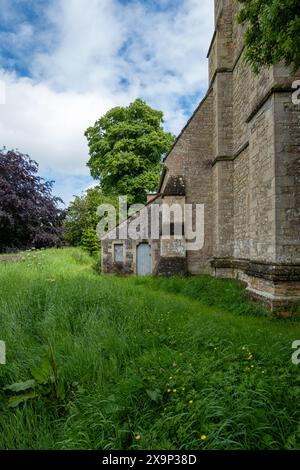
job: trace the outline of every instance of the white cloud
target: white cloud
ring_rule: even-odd
[[[0,147],[3,143],[9,148],[19,147],[20,151],[28,153],[39,162],[43,173],[66,175],[70,188],[63,192],[67,200],[78,188],[78,181],[71,178],[88,175],[86,164],[88,158],[86,142],[83,135],[86,128],[113,106],[126,105],[137,97],[142,97],[152,106],[165,111],[166,128],[177,134],[189,116],[181,104],[180,98],[198,96],[207,88],[207,67],[206,54],[213,30],[213,0],[184,0],[179,3],[179,7],[156,11],[148,7],[146,3],[135,1],[123,6],[116,0],[52,0],[45,14],[51,27],[46,31],[38,31],[34,25],[22,24],[11,38],[11,48],[19,48],[34,36],[40,43],[39,52],[28,53],[27,67],[32,78],[17,77],[10,72],[0,72],[0,78],[6,82],[7,98],[5,107],[0,105]],[[5,5],[7,0],[0,0]]]
[[[126,37],[126,24],[119,18],[117,5],[115,0],[60,0],[56,0],[49,12],[49,16],[54,26],[53,33],[57,46],[52,52],[38,55],[33,62],[33,75],[46,81],[53,87],[60,90],[71,89],[81,92],[96,90],[107,91],[111,93],[112,85],[117,84],[120,60],[117,55],[118,51]]]
[[[37,160],[43,173],[53,170],[75,175],[88,174],[88,170],[85,167],[87,159],[87,148],[84,133],[85,129],[90,125],[102,114],[115,104],[111,97],[95,93],[80,94],[72,91],[56,92],[43,83],[36,83],[26,78],[18,78],[7,73],[0,75],[1,79],[6,83],[6,104],[0,107],[0,146],[5,144],[7,148],[17,148]]]

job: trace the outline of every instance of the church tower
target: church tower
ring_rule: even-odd
[[[293,91],[292,84],[300,74],[293,75],[281,64],[268,68],[263,68],[258,75],[254,75],[243,59],[244,45],[244,30],[236,21],[239,5],[235,0],[215,0],[215,32],[208,55],[210,86],[213,90],[214,102],[213,108],[215,137],[213,163],[214,211],[215,216],[213,265],[216,276],[236,276],[247,282],[249,295],[254,298],[262,299],[273,308],[281,308],[300,299],[300,106],[293,104],[292,95]]]

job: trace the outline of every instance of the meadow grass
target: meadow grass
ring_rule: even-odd
[[[281,320],[269,317],[264,309],[247,301],[243,287],[235,281],[219,281],[206,276],[185,279],[125,278],[99,276],[93,269],[94,260],[78,249],[34,251],[24,255],[23,261],[15,263],[0,263],[0,338],[7,344],[7,364],[0,367],[0,449],[145,449],[149,450],[232,449],[300,449],[300,367],[291,363],[292,342],[300,338],[300,319]],[[40,382],[31,391],[33,396],[17,404],[14,397],[20,397],[24,392],[6,388],[16,383],[24,383],[40,375]]]

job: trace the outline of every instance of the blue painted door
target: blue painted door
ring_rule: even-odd
[[[151,248],[149,244],[144,243],[137,246],[137,275],[142,276],[148,275],[152,273],[152,265]]]

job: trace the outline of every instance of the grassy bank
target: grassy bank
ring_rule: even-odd
[[[0,449],[282,449],[300,449],[300,367],[291,364],[292,342],[300,338],[300,323],[298,319],[282,320],[269,318],[261,307],[251,305],[245,298],[243,288],[234,281],[219,281],[204,277],[185,279],[151,279],[98,277],[92,269],[93,260],[77,249],[43,251],[26,255],[24,262],[0,263],[0,340],[5,340],[7,347],[7,366],[0,366]]]

